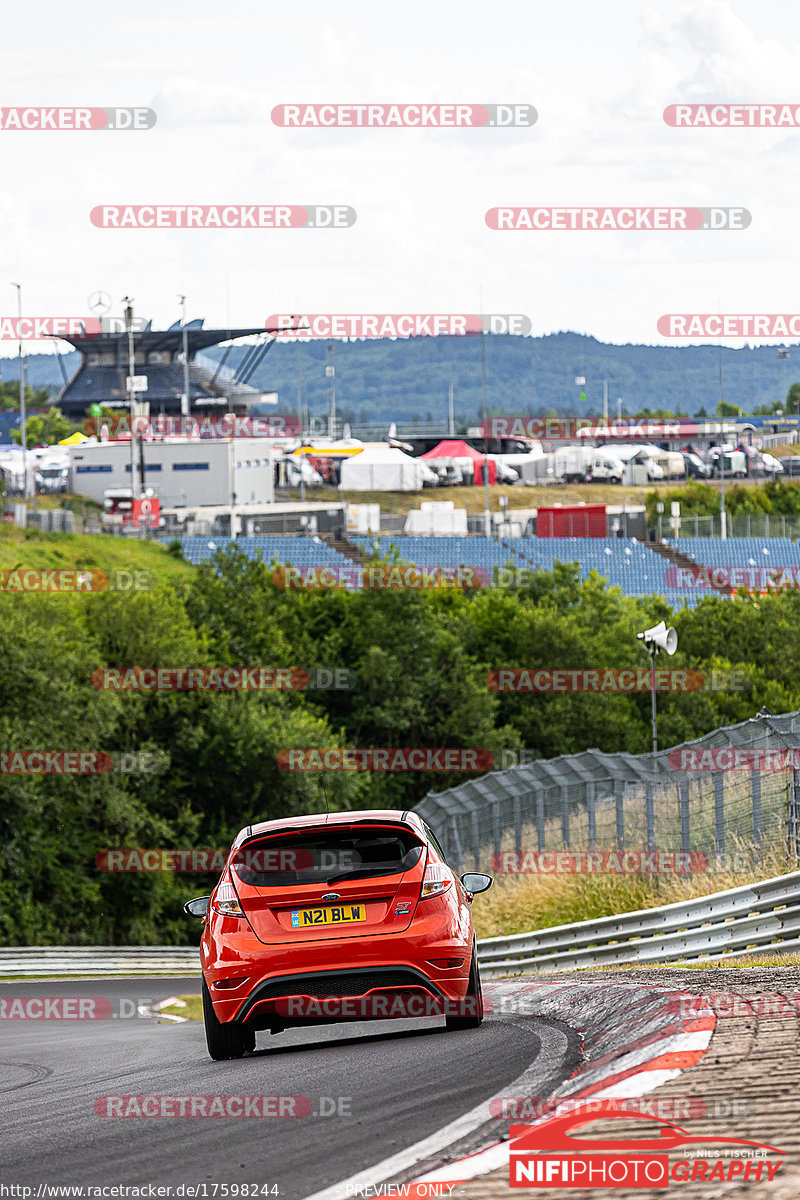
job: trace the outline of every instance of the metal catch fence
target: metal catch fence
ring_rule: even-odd
[[[451,864],[460,870],[517,870],[526,853],[546,851],[600,851],[681,852],[703,856],[710,862],[742,854],[755,866],[768,854],[787,857],[789,868],[800,861],[800,755],[800,712],[776,716],[766,713],[654,755],[610,754],[594,750],[495,771],[444,792],[430,792],[416,808],[440,840]]]

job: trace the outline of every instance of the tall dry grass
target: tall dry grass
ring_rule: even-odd
[[[719,862],[710,862],[708,872],[688,876],[630,874],[626,875],[556,874],[495,877],[495,886],[486,893],[476,897],[472,907],[478,938],[508,935],[666,905],[745,885],[784,874],[798,869],[797,861],[781,850],[765,851],[759,861],[754,861],[752,847],[741,845]]]

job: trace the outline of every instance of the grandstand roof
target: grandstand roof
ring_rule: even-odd
[[[147,377],[147,390],[139,394],[139,399],[170,415],[181,413],[181,397],[184,391],[184,368],[177,356],[182,354],[185,335],[189,359],[188,384],[190,411],[246,406],[261,399],[261,393],[247,384],[247,378],[269,348],[271,341],[263,341],[267,332],[264,328],[204,329],[202,319],[181,326],[178,322],[166,330],[134,330],[135,373]],[[127,332],[102,332],[95,336],[65,337],[82,355],[81,366],[59,395],[59,406],[67,416],[82,417],[93,403],[112,409],[125,407],[130,403],[126,380],[129,365]],[[249,347],[241,381],[225,364],[229,351],[225,351],[221,364],[204,367],[193,361],[197,353],[214,345],[260,334],[261,342]],[[151,357],[165,357],[167,361],[150,362]]]
[[[190,356],[205,348],[223,342],[249,336],[264,335],[265,327],[230,329],[203,329],[200,322],[191,322],[186,325],[187,344]],[[175,352],[181,352],[183,345],[183,326],[175,325],[166,330],[145,329],[134,333],[135,349],[147,353],[161,350]],[[105,332],[99,334],[80,337],[66,336],[62,338],[83,354],[96,353],[121,348],[123,357],[127,354],[127,333]]]

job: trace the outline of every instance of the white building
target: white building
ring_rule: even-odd
[[[175,438],[142,443],[145,467],[145,484],[160,500],[162,509],[195,506],[270,504],[274,502],[273,449],[266,438],[216,439],[187,440]],[[129,441],[86,443],[70,447],[70,491],[102,503],[107,489],[131,487],[131,449]],[[136,445],[136,487],[140,486],[139,461],[140,447]]]

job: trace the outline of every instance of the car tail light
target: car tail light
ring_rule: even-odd
[[[451,885],[452,879],[448,872],[441,866],[435,863],[429,863],[425,872],[421,887],[420,900],[443,894]]]
[[[226,880],[219,884],[212,903],[213,910],[220,915],[244,918],[245,915],[241,907],[233,885],[230,881]]]

